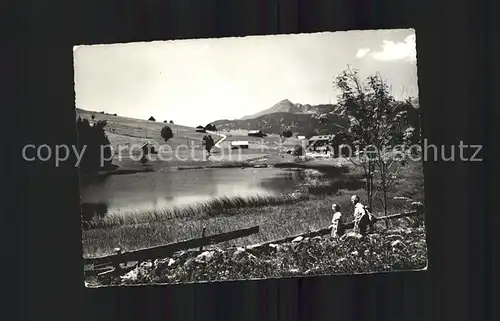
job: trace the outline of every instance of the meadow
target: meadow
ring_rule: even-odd
[[[226,136],[223,147],[233,140],[245,140],[250,142],[250,149],[239,151],[238,160],[220,156],[223,150],[214,148],[212,159],[204,158],[201,142],[205,133],[198,133],[190,127],[102,114],[93,112],[96,120],[107,120],[106,132],[113,147],[146,143],[162,143],[161,128],[166,125],[172,128],[175,137],[168,142],[172,149],[185,144],[194,146],[195,154],[187,152],[168,161],[154,159],[144,165],[129,157],[115,158],[114,163],[120,172],[203,169],[210,167],[222,168],[272,166],[286,170],[313,170],[304,183],[293,193],[271,196],[235,197],[224,196],[180,207],[142,212],[131,215],[110,214],[82,223],[83,257],[96,257],[111,254],[117,247],[126,251],[150,247],[200,237],[204,227],[207,236],[259,225],[259,233],[206,248],[207,257],[201,259],[195,251],[178,252],[174,257],[144,263],[123,278],[108,276],[88,279],[89,284],[102,285],[129,283],[168,283],[243,279],[383,271],[425,268],[426,262],[425,224],[423,217],[398,219],[387,222],[379,221],[376,225],[377,233],[369,236],[370,242],[351,236],[341,242],[326,236],[282,244],[265,253],[253,252],[247,246],[327,227],[331,220],[331,204],[338,203],[347,222],[353,219],[350,196],[356,194],[366,201],[362,172],[344,159],[300,160],[281,152],[302,142],[296,139],[286,139],[279,150],[280,136],[274,135],[262,138],[253,138],[239,132],[221,132],[215,140]],[[410,200],[424,202],[422,163],[410,161],[401,171],[397,180],[389,189],[388,214],[410,210]],[[382,216],[382,192],[373,199],[373,211],[376,216]],[[82,117],[90,118],[91,112],[83,112]]]
[[[84,257],[99,256],[112,253],[114,248],[119,247],[125,250],[133,250],[199,237],[205,226],[207,235],[216,234],[249,227],[256,225],[260,225],[260,233],[224,244],[220,246],[246,245],[273,240],[316,229],[324,228],[330,224],[331,216],[331,205],[335,203],[340,204],[347,221],[352,219],[352,209],[349,204],[350,195],[357,194],[364,200],[363,182],[360,173],[351,168],[351,171],[333,175],[319,172],[318,175],[310,177],[307,183],[302,186],[301,191],[294,194],[271,197],[235,198],[218,198],[190,206],[129,216],[110,216],[90,222],[88,227],[83,230]],[[410,209],[409,201],[393,197],[404,197],[423,202],[423,176],[421,163],[411,163],[401,171],[400,180],[389,190],[389,213],[397,213]],[[405,218],[389,222],[389,228],[419,226],[423,223],[421,219]],[[377,195],[373,202],[374,214],[381,217],[381,195]],[[385,222],[378,222],[379,227],[385,229]]]

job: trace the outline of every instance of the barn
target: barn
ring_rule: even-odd
[[[197,126],[196,128],[196,132],[198,132],[205,133],[206,131],[204,127],[200,125],[201,126]]]
[[[248,136],[259,137],[263,137],[266,135],[260,130],[251,130],[248,132]]]
[[[314,136],[309,139],[309,143],[307,147],[308,150],[317,151],[325,151],[328,149],[328,145],[330,145],[335,136],[336,135],[317,135],[319,136]]]
[[[249,142],[247,141],[231,141],[231,149],[248,149],[249,147]]]

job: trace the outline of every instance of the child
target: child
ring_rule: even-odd
[[[340,207],[337,203],[332,205],[332,210],[334,213],[332,219],[332,227],[331,236],[337,238],[343,235],[343,224],[342,215],[340,211]]]

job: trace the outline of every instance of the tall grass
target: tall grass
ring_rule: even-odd
[[[225,211],[242,208],[256,208],[268,206],[287,204],[293,204],[310,198],[309,195],[302,193],[293,193],[287,194],[263,196],[259,195],[246,197],[236,196],[223,196],[214,198],[209,200],[187,205],[164,209],[145,211],[131,211],[124,213],[113,213],[109,214],[104,217],[96,217],[87,222],[83,222],[83,229],[109,228],[117,226],[146,223],[161,222],[169,220],[182,218],[199,219],[226,214]]]

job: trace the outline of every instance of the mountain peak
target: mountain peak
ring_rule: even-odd
[[[261,111],[255,114],[243,117],[242,120],[250,119],[254,119],[264,115],[276,113],[280,113],[284,112],[291,113],[302,113],[302,111],[297,105],[293,103],[288,99],[283,99],[271,107],[267,109]]]

